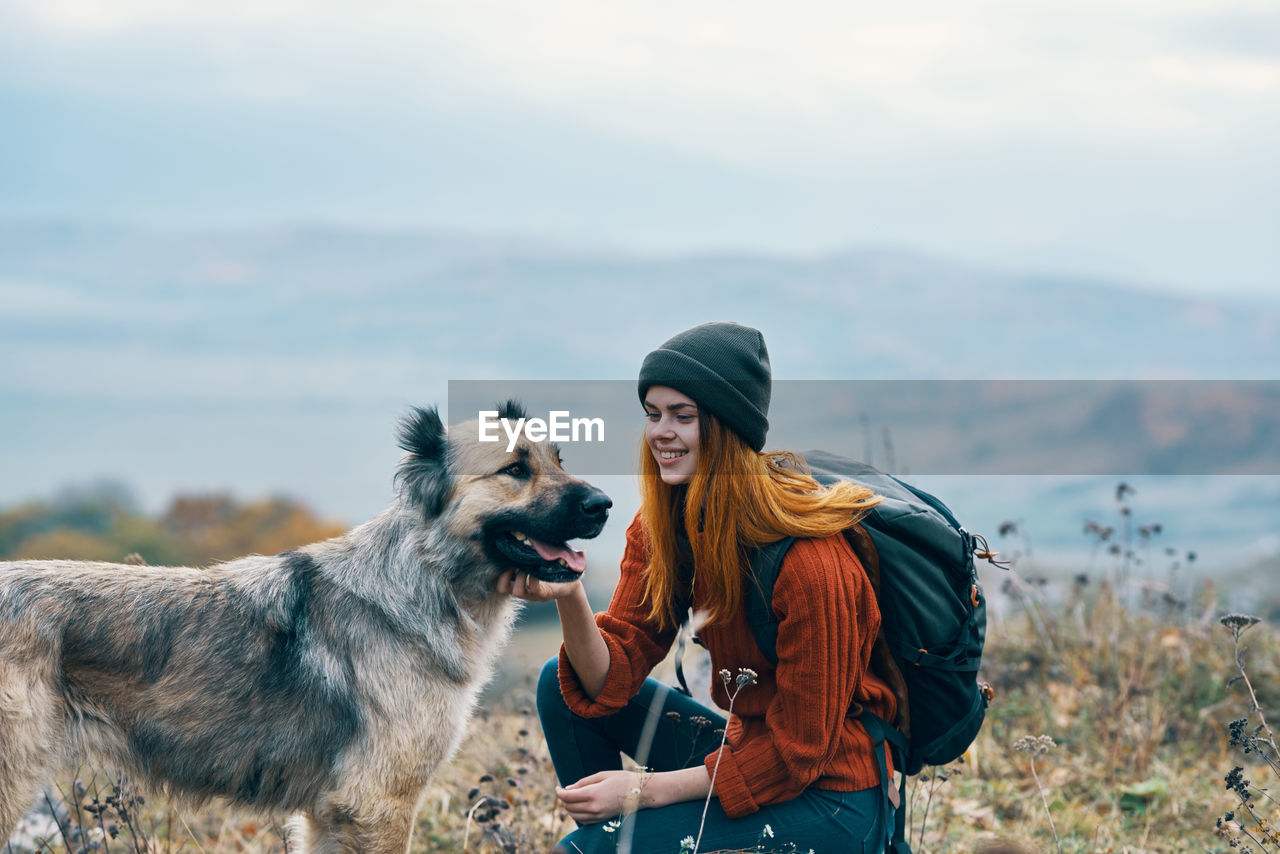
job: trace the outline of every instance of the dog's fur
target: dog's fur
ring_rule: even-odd
[[[290,830],[295,851],[405,853],[421,795],[435,768],[455,751],[470,711],[510,630],[517,603],[493,590],[499,573],[517,565],[552,581],[577,574],[545,559],[510,536],[514,530],[552,544],[599,534],[611,503],[603,492],[562,472],[554,445],[524,441],[510,454],[503,443],[481,444],[473,425],[445,430],[435,410],[417,410],[401,425],[401,446],[409,452],[397,475],[397,498],[386,512],[343,536],[272,557],[250,556],[203,570],[60,561],[0,562],[0,844],[59,764],[77,757],[120,769],[143,784],[195,803],[218,797],[259,811],[297,813]],[[521,418],[517,404],[507,403],[500,415]]]

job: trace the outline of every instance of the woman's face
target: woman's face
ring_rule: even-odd
[[[658,466],[663,481],[672,486],[687,483],[694,473],[699,447],[700,430],[697,404],[692,399],[670,387],[652,386],[647,390],[644,402],[647,418],[645,437],[646,443]]]

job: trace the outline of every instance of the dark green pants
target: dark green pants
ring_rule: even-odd
[[[556,658],[545,664],[539,679],[537,694],[538,712],[560,784],[567,785],[596,772],[623,768],[620,752],[635,758],[654,771],[676,770],[702,764],[704,758],[719,747],[725,719],[717,713],[650,678],[624,709],[610,716],[584,719],[570,712],[559,690]],[[827,854],[877,854],[884,850],[886,835],[892,823],[879,787],[856,792],[837,792],[809,788],[790,801],[766,805],[754,814],[741,818],[728,818],[714,796],[708,808],[699,851],[750,850]],[[619,821],[582,826],[559,842],[561,849],[572,854],[613,854],[627,836],[632,854],[680,854],[682,839],[697,837],[705,801],[700,800],[640,811]],[[647,758],[636,755],[647,722],[653,731]]]

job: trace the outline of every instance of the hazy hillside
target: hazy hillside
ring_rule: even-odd
[[[0,225],[0,406],[0,505],[51,495],[61,486],[109,476],[133,485],[146,506],[156,511],[177,491],[222,490],[248,497],[289,492],[324,514],[358,522],[384,506],[396,458],[393,423],[411,404],[444,404],[449,379],[631,379],[642,355],[674,331],[708,319],[737,319],[765,330],[778,380],[1276,379],[1280,358],[1280,301],[1231,302],[1169,297],[1115,285],[985,270],[897,251],[866,249],[818,258],[747,256],[645,257],[478,235],[300,228],[269,231],[173,231],[13,222]],[[1098,472],[1133,473],[1115,460],[1153,435],[1126,429],[1146,411],[1122,396],[1097,396],[1049,420],[979,401],[947,422],[965,422],[971,438],[963,453],[1008,461],[1059,451],[1057,441],[1085,449]],[[1181,537],[1214,538],[1238,559],[1274,551],[1280,477],[1142,486],[1146,509]],[[1115,484],[1107,476],[1085,485],[1069,480],[950,483],[946,494],[989,530],[1005,518],[1031,518],[1044,532],[1038,542],[1078,543],[1078,526]],[[926,430],[937,395],[899,421],[888,412],[904,401],[890,386],[884,403],[820,424],[794,412],[777,413],[778,434],[805,446],[805,427],[853,431],[883,465],[881,429],[890,426],[900,465],[917,474],[937,465],[939,444]],[[1265,460],[1271,473],[1280,447],[1275,387],[1265,385],[1256,396],[1196,416],[1192,435]],[[1145,444],[1141,472],[1187,458],[1188,444]],[[1215,496],[1207,507],[1186,499],[1189,493]]]
[[[899,252],[863,250],[817,259],[735,256],[651,258],[458,235],[298,229],[269,232],[165,232],[51,225],[0,224],[0,286],[6,308],[0,329],[8,347],[51,349],[127,344],[137,349],[172,349],[187,359],[211,352],[328,359],[349,355],[372,361],[408,356],[449,369],[451,374],[539,377],[627,377],[641,352],[689,319],[738,316],[768,329],[777,375],[789,378],[1274,378],[1280,361],[1280,303],[1231,303],[1162,296],[1103,283],[1000,273]]]

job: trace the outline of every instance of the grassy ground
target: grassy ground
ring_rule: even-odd
[[[1228,744],[1228,722],[1249,716],[1248,732],[1259,722],[1247,688],[1255,688],[1261,709],[1280,712],[1280,637],[1266,623],[1244,629],[1242,659],[1250,682],[1239,679],[1232,634],[1208,597],[1180,608],[1163,601],[1120,605],[1107,586],[1078,584],[1050,606],[1028,594],[990,632],[982,677],[997,691],[985,727],[964,761],[925,774],[909,783],[911,840],[916,852],[1227,852],[1235,835],[1256,852],[1280,850],[1264,837],[1254,842],[1240,833],[1266,834],[1258,819],[1280,823],[1274,802],[1250,788],[1256,814],[1251,819],[1222,780],[1235,765],[1262,788],[1276,783],[1276,771]],[[412,851],[547,851],[571,826],[556,809],[552,792],[554,778],[532,708],[533,677],[557,644],[556,628],[543,625],[521,631],[513,644],[510,669],[501,675],[471,724],[457,757],[436,779],[424,799]],[[279,827],[223,810],[179,815],[159,803],[134,804],[128,821],[109,808],[102,822],[81,811],[86,841],[115,826],[117,837],[100,840],[100,851],[283,852]],[[92,802],[92,785],[77,799],[70,770],[61,787],[71,806]],[[88,850],[56,835],[46,851]],[[1234,807],[1237,815],[1220,830],[1215,822]],[[101,779],[96,783],[100,804],[111,790]]]

